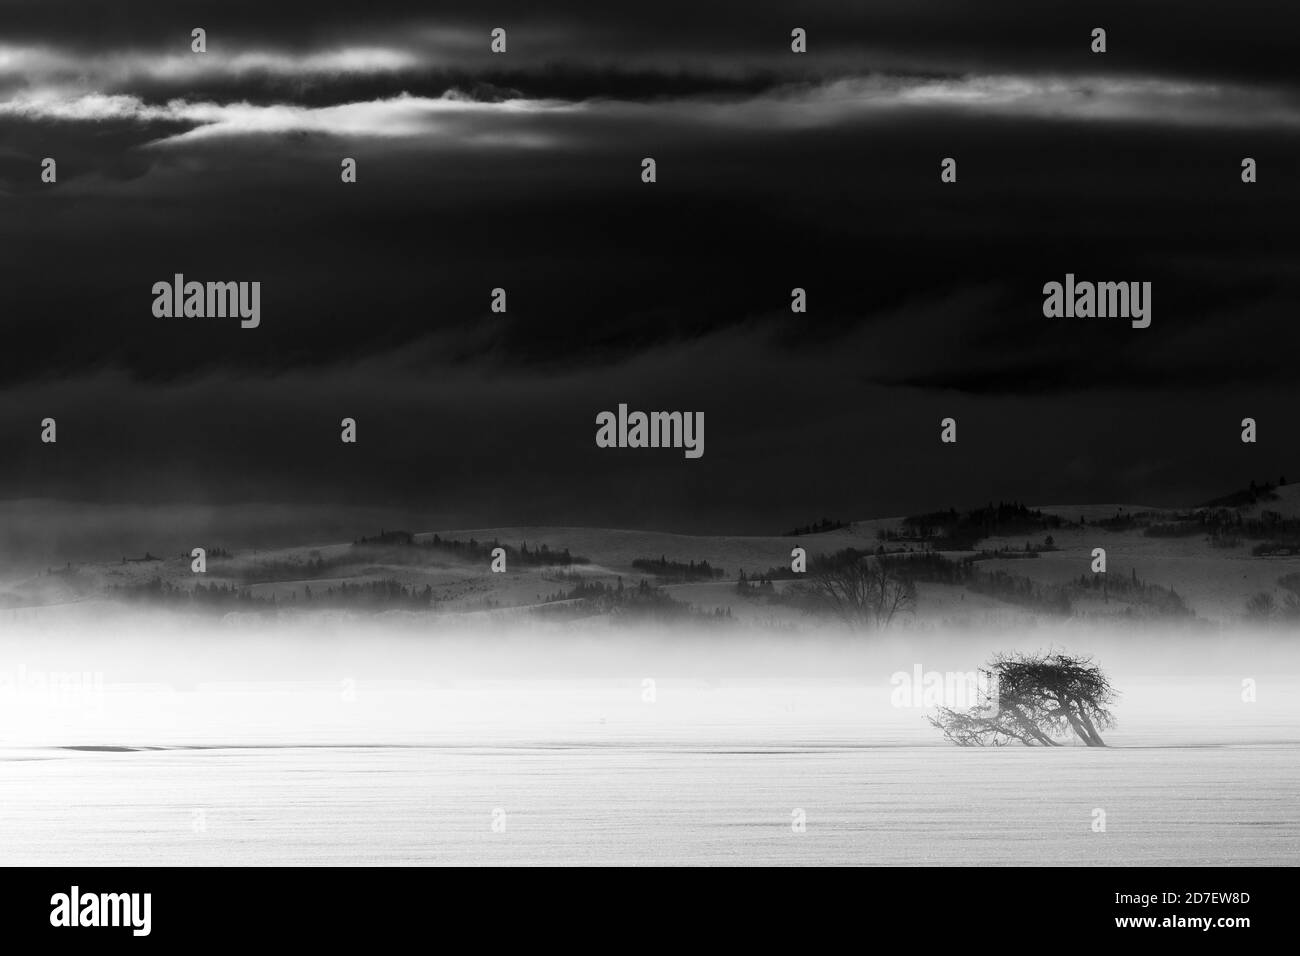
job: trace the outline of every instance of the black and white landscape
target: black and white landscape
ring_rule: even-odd
[[[1300,401],[1294,389],[1300,301],[1300,105],[1293,12],[1272,3],[912,3],[425,4],[92,3],[7,1],[0,5],[0,856],[5,864],[836,864],[1295,865],[1300,850]]]

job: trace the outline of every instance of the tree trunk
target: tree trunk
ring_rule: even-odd
[[[1074,711],[1067,707],[1062,709],[1066,717],[1078,737],[1089,747],[1098,746],[1102,746],[1098,737],[1089,728],[1084,726],[1079,717]]]
[[[1095,726],[1088,715],[1085,709],[1080,704],[1078,712],[1078,717],[1088,732],[1090,739],[1087,745],[1102,747],[1106,746]]]
[[[1025,716],[1019,708],[1013,705],[1010,710],[1017,723],[1025,732],[1045,746],[1059,746],[1058,743],[1042,732],[1035,722]]]

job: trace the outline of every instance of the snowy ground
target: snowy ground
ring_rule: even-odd
[[[14,864],[946,864],[1296,864],[1300,859],[1300,747],[1288,745],[984,751],[907,747],[849,748],[812,740],[796,746],[642,744],[403,748],[298,746],[114,753],[46,750],[6,755],[0,785],[0,860]],[[1105,810],[1106,832],[1092,831],[1096,809]],[[796,811],[805,813],[806,831],[793,831]]]
[[[624,635],[548,645],[477,636],[472,644],[396,641],[361,635],[345,640],[194,635],[157,645],[138,635],[76,646],[64,636],[45,634],[0,643],[0,668],[8,682],[0,696],[0,864],[547,863],[912,864],[1300,864],[1300,669],[1287,646],[1217,637],[1212,645],[1121,637],[1088,644],[1123,692],[1109,748],[967,750],[946,745],[924,721],[924,708],[894,706],[890,676],[918,664],[928,670],[972,667],[990,646],[1034,648],[1060,635],[972,636],[944,645],[789,642],[658,643]],[[1242,680],[1256,680],[1255,700],[1243,700]]]

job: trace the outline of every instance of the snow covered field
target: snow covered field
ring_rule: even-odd
[[[0,862],[8,864],[426,864],[717,863],[738,864],[1295,864],[1300,862],[1300,683],[1290,647],[1238,638],[1224,657],[1181,643],[1096,641],[1090,646],[1123,694],[1107,747],[967,749],[948,746],[924,720],[925,708],[893,706],[891,676],[912,667],[973,668],[993,638],[977,635],[944,644],[794,641],[666,642],[620,635],[523,651],[506,638],[476,638],[475,646],[358,637],[345,641],[259,638],[214,645],[201,635],[159,646],[142,637],[78,647],[48,636],[0,643],[8,691],[0,696]],[[1029,638],[1000,635],[996,646],[1030,646]],[[1255,701],[1243,701],[1242,679],[1257,680]]]
[[[683,743],[504,745],[485,747],[296,746],[120,752],[29,751],[0,757],[0,859],[7,864],[893,864],[1290,864],[1300,862],[1300,748],[1294,744],[1041,751],[844,746],[807,740],[795,746]],[[1106,832],[1092,831],[1095,808],[1106,811]],[[793,832],[794,813],[804,810],[806,831]]]

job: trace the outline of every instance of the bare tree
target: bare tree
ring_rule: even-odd
[[[825,559],[815,564],[809,585],[809,593],[817,604],[829,610],[851,628],[860,629],[887,626],[898,614],[914,611],[916,603],[916,588],[912,581],[894,572],[887,564],[876,557],[851,556],[846,559]]]
[[[1260,591],[1253,595],[1248,601],[1246,606],[1247,616],[1254,620],[1268,620],[1272,618],[1277,610],[1277,603],[1272,593],[1264,591]]]
[[[981,673],[986,678],[978,704],[965,713],[942,707],[930,721],[948,740],[963,746],[1000,746],[1014,740],[1026,745],[1060,746],[1060,739],[1072,733],[1088,746],[1106,746],[1099,731],[1113,726],[1114,719],[1109,707],[1118,696],[1099,667],[1088,657],[1073,657],[1060,653],[997,655]]]

